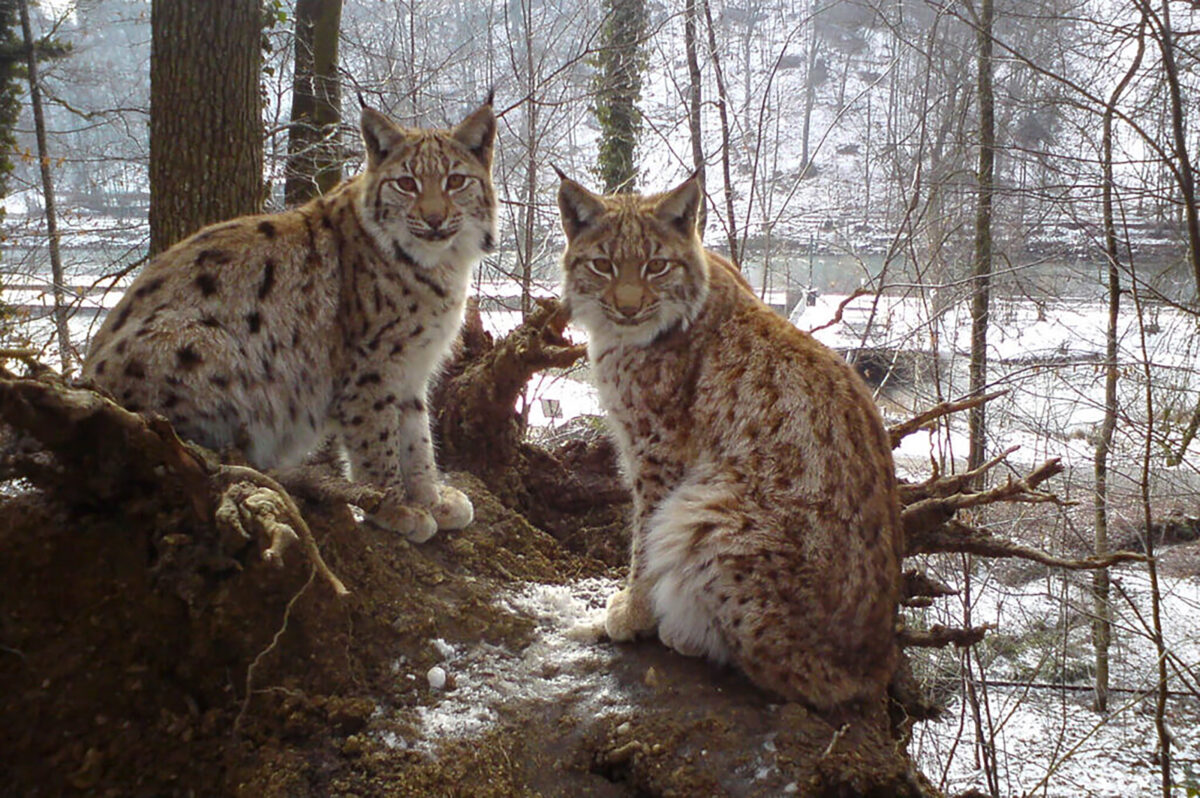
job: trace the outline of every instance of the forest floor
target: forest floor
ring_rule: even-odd
[[[281,569],[263,562],[254,544],[232,551],[193,521],[184,501],[149,495],[114,506],[69,505],[35,490],[0,499],[0,792],[13,795],[190,796],[736,796],[905,794],[919,782],[906,755],[872,729],[888,728],[885,718],[839,730],[795,704],[776,704],[734,672],[676,656],[655,643],[616,645],[598,640],[594,624],[621,574],[596,560],[573,553],[499,503],[472,477],[459,474],[452,479],[474,499],[478,519],[467,529],[418,546],[356,522],[346,505],[303,506],[326,561],[351,591],[339,598],[294,548]]]

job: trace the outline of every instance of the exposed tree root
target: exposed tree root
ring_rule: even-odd
[[[966,553],[995,558],[1017,558],[1037,562],[1048,566],[1073,570],[1093,570],[1107,567],[1124,562],[1145,562],[1145,554],[1127,551],[1112,552],[1100,557],[1090,557],[1075,559],[1058,557],[1032,547],[1021,545],[995,535],[985,530],[952,520],[940,528],[923,531],[918,548],[909,550],[909,554],[928,553]]]
[[[192,444],[181,441],[165,418],[131,413],[94,390],[66,385],[59,376],[47,372],[35,377],[16,377],[0,368],[0,417],[17,431],[18,439],[5,455],[7,472],[26,477],[35,483],[87,501],[114,501],[136,484],[168,484],[185,495],[195,516],[202,524],[214,524],[223,535],[259,540],[263,558],[280,567],[286,547],[298,540],[316,570],[339,596],[348,592],[341,580],[328,568],[298,507],[282,486],[272,478],[246,466],[222,464],[214,455]],[[21,447],[20,436],[30,436],[55,457],[55,462],[47,462],[43,454]]]
[[[904,572],[902,593],[904,597],[904,605],[910,607],[926,607],[931,605],[933,600],[937,598],[957,594],[958,591],[936,580],[922,572],[912,569]]]
[[[482,327],[475,308],[464,331],[462,356],[451,367],[434,400],[435,426],[444,462],[472,471],[491,485],[512,480],[505,472],[519,462],[524,429],[514,409],[517,399],[533,375],[548,368],[567,368],[584,356],[587,347],[571,343],[564,335],[567,318],[559,302],[549,299],[536,299],[537,306],[522,324],[498,343],[493,343]]]

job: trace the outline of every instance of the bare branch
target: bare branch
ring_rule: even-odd
[[[902,629],[898,634],[898,639],[901,646],[906,647],[931,648],[941,648],[952,644],[960,648],[971,646],[981,641],[988,631],[994,627],[988,624],[976,627],[964,628],[947,627],[942,625],[935,625],[926,630],[920,630]]]
[[[1007,394],[1009,390],[1005,389],[961,400],[942,402],[904,422],[891,426],[888,431],[894,449],[903,438],[925,427],[933,421],[950,414],[975,407]],[[846,303],[863,292],[859,291],[852,295],[840,305],[834,320],[813,331],[822,329],[840,321],[842,312]]]
[[[966,553],[995,558],[1017,558],[1037,562],[1048,566],[1073,570],[1089,570],[1108,567],[1123,562],[1146,562],[1145,554],[1127,551],[1112,552],[1105,555],[1074,559],[1057,557],[1046,552],[998,537],[985,530],[967,525],[957,521],[950,521],[942,527],[924,530],[917,538],[909,538],[907,554],[955,552]]]

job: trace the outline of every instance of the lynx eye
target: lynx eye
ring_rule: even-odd
[[[612,261],[605,258],[596,258],[587,261],[586,263],[589,269],[598,275],[603,277],[610,278],[614,275]]]
[[[414,194],[419,192],[420,186],[417,180],[410,176],[402,176],[393,181],[401,191]]]
[[[461,189],[466,185],[467,179],[465,175],[452,173],[445,178],[445,188],[450,191],[455,191]]]
[[[674,263],[668,260],[655,258],[648,261],[644,264],[642,269],[644,277],[654,278],[663,276],[673,267]]]

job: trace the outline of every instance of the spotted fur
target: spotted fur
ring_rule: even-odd
[[[132,410],[163,412],[183,435],[212,448],[239,447],[256,467],[284,467],[296,464],[326,437],[334,433],[343,442],[354,478],[387,490],[387,499],[373,521],[421,540],[442,528],[461,528],[474,514],[466,496],[439,482],[425,405],[427,388],[461,325],[472,266],[494,245],[496,202],[490,174],[496,122],[489,101],[452,130],[404,130],[370,108],[363,111],[362,131],[367,153],[366,170],[323,196],[283,213],[239,218],[204,229],[155,258],[140,274],[93,339],[83,373]]]
[[[564,176],[558,198],[568,242],[564,257],[564,296],[574,319],[587,329],[593,373],[634,499],[631,566],[627,587],[610,598],[605,626],[612,640],[627,640],[656,631],[663,643],[683,654],[736,663],[756,684],[824,711],[850,701],[880,699],[896,665],[895,623],[900,581],[901,525],[890,445],[880,417],[862,381],[840,358],[763,305],[728,261],[704,250],[695,227],[702,195],[694,179],[663,195],[598,197]]]

